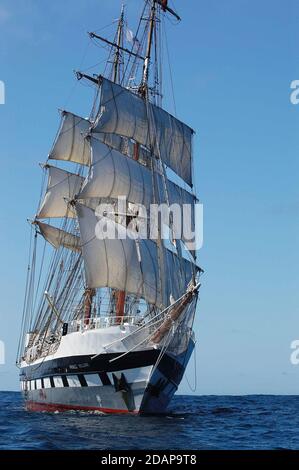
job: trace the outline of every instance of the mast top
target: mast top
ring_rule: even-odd
[[[148,18],[149,24],[147,44],[146,51],[143,68],[142,79],[141,83],[139,87],[139,93],[143,98],[147,98],[149,89],[148,84],[151,59],[153,42],[157,40],[157,36],[156,25],[159,21],[158,14],[159,16],[158,6],[160,6],[163,12],[168,12],[172,15],[179,21],[181,20],[178,14],[168,6],[168,0],[150,0],[149,4],[150,8],[150,13]]]
[[[116,47],[114,55],[113,66],[113,80],[115,83],[120,82],[120,77],[121,55],[121,48],[123,43],[123,39],[124,17],[124,3],[121,8],[121,14],[118,23],[116,38]]]
[[[154,2],[159,4],[164,12],[168,12],[172,15],[179,21],[181,21],[181,19],[179,15],[173,10],[168,6],[168,0],[154,0]]]
[[[137,61],[140,60],[144,63],[141,72],[141,76],[134,87],[141,97],[145,99],[149,99],[149,94],[157,96],[162,96],[161,92],[158,88],[160,83],[159,62],[157,55],[160,49],[158,43],[160,39],[160,16],[161,12],[168,13],[173,16],[179,21],[181,20],[180,16],[171,8],[168,5],[168,0],[145,0],[145,6],[148,10],[148,16],[143,18],[143,14],[140,21],[146,20],[147,24],[145,31],[147,30],[147,39],[145,34],[140,42],[137,37],[138,31],[135,38],[132,33],[133,40],[128,40],[133,44],[131,49],[124,46],[124,33],[126,25],[124,15],[124,5],[122,5],[116,33],[112,41],[93,32],[89,33],[90,38],[99,40],[110,46],[114,50],[112,63],[111,78],[114,83],[122,84],[124,77],[122,77],[122,68],[124,64],[123,54],[127,54],[133,58],[132,72],[138,70]],[[102,84],[97,75],[92,77],[80,72],[76,73],[78,80],[85,78],[91,81],[98,85]],[[153,55],[155,55],[154,62],[156,68],[155,70],[154,83],[153,87],[149,86],[151,65]],[[125,75],[127,69],[123,69]],[[134,78],[134,72],[130,75]],[[144,39],[146,44],[144,45]]]

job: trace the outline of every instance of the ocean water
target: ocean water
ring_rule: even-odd
[[[208,449],[299,449],[299,396],[175,396],[168,413],[162,416],[145,416],[105,415],[82,412],[50,413],[33,413],[24,410],[20,393],[0,392],[0,449],[12,450],[19,449],[41,450],[70,449],[124,450],[129,449],[191,449],[195,450]]]

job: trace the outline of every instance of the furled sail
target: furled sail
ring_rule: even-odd
[[[48,183],[46,193],[43,201],[37,215],[37,219],[66,217],[75,218],[75,211],[68,205],[68,200],[72,200],[79,191],[83,183],[84,179],[83,177],[77,175],[58,168],[47,165],[49,173]]]
[[[80,229],[82,250],[85,268],[87,285],[91,288],[102,287],[112,287],[142,297],[148,302],[162,309],[169,305],[171,297],[178,298],[185,292],[186,288],[192,277],[192,265],[187,261],[179,258],[169,250],[162,249],[164,258],[163,271],[159,275],[159,246],[151,240],[135,240],[124,236],[125,227],[105,218],[106,224],[110,225],[110,229],[115,229],[116,238],[99,239],[96,235],[96,229],[98,222],[103,222],[103,218],[97,218],[93,210],[77,202],[76,207]],[[169,276],[169,272],[176,273],[176,276]]]
[[[95,138],[91,137],[91,170],[78,196],[79,199],[98,198],[116,198],[119,196],[125,197],[130,202],[134,204],[142,204],[149,210],[150,204],[154,202],[152,173],[150,169],[134,160],[109,147]],[[167,179],[167,192],[170,205],[177,204],[182,208],[184,204],[190,206],[191,216],[191,225],[190,229],[194,230],[195,223],[194,218],[194,206],[196,199],[194,195]],[[165,202],[166,198],[162,175],[158,174],[158,179],[160,202]],[[186,240],[183,235],[183,241],[191,242]]]
[[[90,151],[88,141],[84,138],[88,133],[92,123],[88,120],[66,111],[62,111],[62,119],[60,129],[52,149],[49,155],[49,159],[69,161],[85,165],[89,165],[90,159]]]
[[[80,244],[80,238],[70,233],[39,221],[36,221],[37,224],[43,237],[56,249],[63,247],[67,248],[73,251],[79,252],[81,251]]]
[[[192,184],[192,140],[193,130],[189,127],[162,109],[144,100],[138,95],[119,85],[112,82],[106,78],[102,78],[102,84],[100,108],[99,115],[93,127],[94,132],[101,132],[115,134],[134,139],[135,141],[153,151],[156,155],[161,157],[165,164],[168,166],[190,185]]]

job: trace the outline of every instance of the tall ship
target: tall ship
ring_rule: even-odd
[[[165,21],[178,22],[181,18],[168,4],[167,0],[146,0],[142,5],[141,17],[135,34],[129,29],[123,6],[119,19],[113,23],[114,35],[108,38],[94,32],[89,34],[91,41],[107,49],[108,59],[102,75],[76,72],[76,78],[91,86],[95,93],[89,117],[82,117],[66,110],[61,111],[61,124],[46,162],[42,166],[42,186],[36,215],[29,221],[31,237],[25,299],[17,361],[20,372],[20,382],[26,408],[33,411],[89,410],[107,413],[123,413],[148,414],[165,412],[182,379],[195,344],[193,327],[202,271],[197,262],[196,229],[197,198],[194,189],[192,139],[195,131],[162,108],[162,78],[163,62],[161,54]]]

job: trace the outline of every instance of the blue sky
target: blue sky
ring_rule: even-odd
[[[298,185],[299,125],[299,107],[290,103],[290,82],[299,78],[298,30],[299,6],[297,0],[225,0],[175,0],[175,5],[184,20],[177,27],[167,21],[178,116],[197,130],[195,149],[196,185],[199,196],[204,205],[204,245],[200,254],[201,264],[205,271],[196,323],[197,342],[196,353],[197,377],[197,394],[290,393],[297,394],[299,390],[299,366],[292,366],[289,361],[291,340],[299,339],[298,283],[298,253],[299,203]],[[72,71],[81,67],[85,69],[105,59],[101,49],[90,45],[86,32],[97,30],[117,18],[120,4],[119,0],[51,0],[0,0],[0,79],[6,83],[6,104],[0,107],[1,138],[0,142],[2,207],[0,239],[0,339],[6,344],[6,365],[0,367],[0,389],[18,389],[18,375],[14,365],[23,301],[29,234],[26,218],[34,214],[42,177],[38,163],[45,160],[56,132],[59,121],[57,108],[65,108],[87,115],[93,99],[92,89],[75,81]],[[142,2],[138,0],[127,0],[127,11],[133,28]],[[193,358],[186,374],[190,383],[194,383]],[[186,378],[180,389],[180,393],[191,393]],[[167,107],[173,112],[172,100],[166,99]],[[101,71],[103,65],[99,65],[91,71]],[[166,77],[166,94],[170,87]]]

